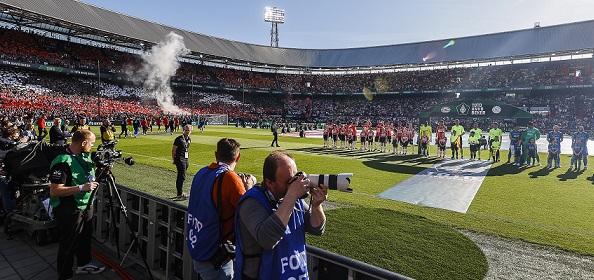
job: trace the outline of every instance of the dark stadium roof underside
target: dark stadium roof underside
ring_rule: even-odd
[[[406,44],[342,49],[311,49],[277,48],[222,39],[172,27],[129,16],[73,0],[0,0],[0,20],[6,22],[102,42],[134,48],[138,48],[142,44],[150,45],[160,42],[172,31],[184,37],[185,46],[192,51],[190,58],[199,58],[201,54],[203,60],[242,65],[297,68],[326,69],[365,67],[380,67],[493,60],[528,57],[551,54],[561,55],[573,53],[590,52],[594,49],[594,20],[567,24],[476,36]],[[446,47],[450,39],[456,40],[454,44]]]

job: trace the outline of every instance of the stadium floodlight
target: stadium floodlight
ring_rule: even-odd
[[[285,10],[283,9],[279,9],[275,7],[265,7],[265,9],[264,18],[265,22],[271,22],[272,26],[270,34],[271,36],[271,46],[278,47],[278,24],[280,23],[284,23],[285,17]]]
[[[277,7],[265,7],[265,22],[285,23],[284,22],[284,16],[285,10],[276,8]]]

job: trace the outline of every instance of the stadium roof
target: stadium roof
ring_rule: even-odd
[[[278,48],[239,42],[214,37],[156,23],[115,12],[74,0],[0,0],[0,21],[98,41],[135,48],[161,42],[169,32],[174,32],[184,37],[185,46],[192,51],[191,57],[212,61],[246,64],[256,67],[260,66],[302,68],[326,68],[381,67],[385,66],[414,65],[429,63],[451,62],[528,57],[555,53],[559,55],[572,53],[591,52],[594,48],[594,20],[567,24],[476,36],[405,44],[343,49],[310,49]]]

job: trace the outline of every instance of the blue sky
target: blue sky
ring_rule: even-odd
[[[208,1],[190,0],[81,0],[84,2],[147,20],[208,35],[238,41],[263,45],[270,45],[270,24],[263,21],[264,7],[273,6],[286,10],[285,23],[279,26],[279,47],[318,49],[346,48],[407,43],[460,37],[530,28],[537,22],[544,26],[594,19],[594,0],[500,0],[496,1],[476,0],[451,0],[447,1],[429,0],[372,0],[368,1],[330,0],[295,0],[291,1],[271,0],[264,1],[260,0],[214,0]]]

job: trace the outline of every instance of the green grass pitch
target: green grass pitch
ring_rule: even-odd
[[[298,169],[313,174],[353,173],[352,182],[353,193],[330,192],[328,204],[344,207],[327,211],[328,225],[325,235],[321,237],[307,237],[310,244],[417,279],[483,279],[488,267],[485,256],[475,244],[455,230],[459,228],[542,244],[550,245],[588,255],[594,254],[594,224],[591,219],[594,208],[594,183],[591,171],[581,172],[567,172],[570,157],[562,154],[561,165],[565,168],[548,171],[542,166],[523,168],[497,163],[493,165],[466,214],[378,198],[376,195],[432,165],[435,159],[421,159],[414,156],[394,156],[368,152],[322,149],[323,140],[279,136],[279,147],[295,155]],[[132,167],[117,163],[113,170],[117,183],[165,198],[175,197],[175,167],[170,159],[173,139],[180,134],[154,133],[138,138],[121,139],[116,148],[123,150],[125,157],[133,156],[137,164]],[[263,160],[274,148],[270,147],[272,136],[269,130],[218,126],[207,126],[203,134],[194,129],[190,151],[190,165],[184,191],[189,191],[193,175],[202,167],[214,161],[215,142],[224,137],[234,138],[242,144],[241,157],[235,171],[255,174],[261,181]],[[541,153],[540,158],[546,163],[546,155]],[[507,158],[507,151],[503,151],[502,157]],[[98,133],[98,127],[93,127],[94,132]]]

